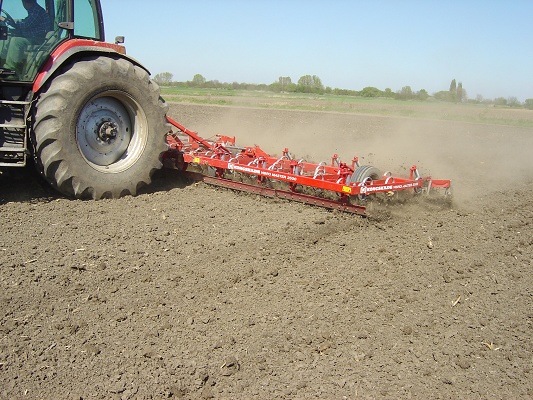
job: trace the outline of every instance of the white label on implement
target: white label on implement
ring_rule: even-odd
[[[407,184],[389,185],[379,186],[373,187],[361,186],[360,193],[365,194],[374,192],[387,191],[392,191],[405,189],[419,186],[418,183],[405,183]]]
[[[228,169],[236,171],[244,172],[250,174],[271,178],[276,179],[280,179],[288,181],[296,181],[297,179],[296,177],[277,172],[268,171],[257,169],[251,167],[239,165],[238,164],[228,163]]]

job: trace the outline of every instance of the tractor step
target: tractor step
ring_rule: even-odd
[[[22,167],[26,165],[28,151],[27,144],[27,132],[26,121],[29,102],[22,101],[0,100],[0,167]]]

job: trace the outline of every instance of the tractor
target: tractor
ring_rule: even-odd
[[[149,71],[137,61],[126,54],[123,37],[117,37],[113,44],[105,41],[103,17],[99,0],[0,0],[0,169],[22,167],[32,162],[47,182],[68,197],[86,199],[117,198],[126,195],[135,195],[141,187],[150,183],[153,173],[162,167],[162,153],[167,150],[166,135],[168,124],[166,117],[167,106],[161,97],[159,87],[150,77]],[[29,18],[40,18],[39,24]]]

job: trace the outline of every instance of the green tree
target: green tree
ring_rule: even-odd
[[[336,88],[335,87],[332,91],[332,93],[336,95],[353,96],[359,96],[359,92],[352,90]]]
[[[457,100],[457,86],[456,79],[453,79],[450,84],[449,92],[450,94],[450,100],[454,102],[458,101]]]
[[[533,99],[526,99],[524,103],[524,106],[528,109],[533,110]]]
[[[312,75],[303,75],[298,81],[298,91],[306,93],[313,93],[324,94],[324,87],[319,77],[315,75],[311,76]]]
[[[200,74],[195,74],[192,81],[193,86],[201,87],[202,86],[206,84],[206,80],[205,77]]]
[[[433,96],[436,100],[445,101],[452,101],[452,96],[450,91],[441,91],[434,93]]]
[[[206,81],[204,85],[206,87],[218,89],[223,88],[224,84],[222,83],[218,80],[212,80],[210,81]],[[200,86],[202,86],[201,84]]]
[[[161,72],[163,73],[159,73],[154,76],[154,80],[157,84],[162,85],[168,85],[171,83],[173,78],[173,74],[169,72]]]
[[[296,84],[292,83],[292,81],[290,77],[279,77],[278,80],[269,85],[268,88],[270,90],[277,93],[282,92],[295,92],[296,90]]]
[[[360,96],[365,97],[380,97],[381,95],[381,91],[378,89],[374,87],[364,87],[360,92]]]
[[[280,90],[282,91],[286,91],[289,86],[290,84],[291,86],[292,82],[291,78],[287,76],[287,77],[280,76],[278,79],[279,84],[280,86]]]
[[[429,94],[428,93],[425,89],[421,89],[417,94],[416,97],[420,100],[424,101],[428,99],[429,98]]]
[[[450,84],[449,92],[454,93],[456,93],[457,87],[456,79],[453,79]]]
[[[386,88],[384,92],[383,91],[383,96],[389,98],[394,98],[395,96],[394,92],[392,92],[391,88]]]
[[[463,102],[465,99],[466,101],[466,91],[463,89],[462,82],[459,82],[456,91],[456,100],[459,102]]]
[[[507,104],[511,107],[516,108],[516,107],[520,107],[521,105],[517,98],[515,97],[509,97],[507,100]]]
[[[413,92],[410,86],[404,86],[398,94],[398,98],[404,100],[408,100],[413,98],[414,97]]]

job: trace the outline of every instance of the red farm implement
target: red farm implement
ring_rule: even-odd
[[[435,180],[428,176],[422,177],[415,166],[411,167],[408,178],[397,177],[388,172],[381,174],[377,168],[366,165],[359,165],[358,158],[354,157],[349,164],[341,161],[335,153],[329,162],[312,163],[294,158],[288,149],[284,149],[279,157],[269,155],[258,146],[248,147],[236,147],[234,137],[218,135],[216,141],[206,140],[167,116],[167,121],[178,130],[167,135],[169,149],[164,155],[164,166],[187,172],[193,178],[210,184],[272,197],[278,197],[302,202],[318,206],[364,215],[366,207],[363,205],[368,196],[380,193],[391,196],[400,191],[410,191],[416,193],[427,193],[436,188],[443,188],[447,196],[450,192],[451,180]]]

